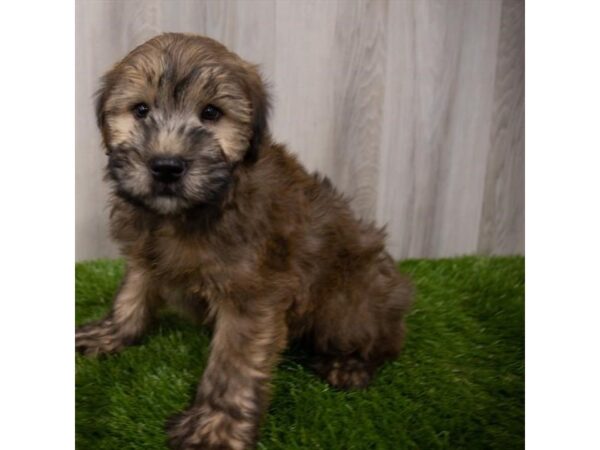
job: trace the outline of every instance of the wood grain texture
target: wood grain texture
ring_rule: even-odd
[[[271,88],[274,107],[271,125],[273,135],[289,147],[309,169],[326,173],[349,198],[359,216],[387,226],[390,248],[395,257],[437,257],[468,253],[522,253],[524,237],[523,2],[519,0],[253,0],[143,0],[79,0],[76,4],[76,175],[76,256],[78,260],[117,255],[107,236],[106,187],[100,182],[104,160],[93,118],[92,96],[101,74],[133,47],[163,31],[195,32],[218,39],[249,61],[258,63]]]
[[[117,25],[110,9],[102,2],[77,2],[76,7],[76,122],[75,129],[76,151],[75,159],[76,165],[76,187],[75,191],[76,213],[76,256],[78,260],[117,255],[117,248],[108,238],[108,212],[106,206],[108,191],[107,186],[102,181],[102,169],[105,164],[105,156],[101,148],[100,138],[96,125],[93,104],[93,95],[98,85],[98,79],[104,71],[114,63],[114,54],[125,50],[120,48],[116,33],[102,38],[103,28],[108,23]],[[99,41],[103,44],[96,47],[92,44]]]
[[[326,149],[332,162],[328,171],[334,184],[350,198],[353,208],[361,217],[371,220],[375,218],[378,185],[379,153],[383,116],[383,103],[385,91],[386,31],[387,2],[375,1],[356,1],[345,5],[337,11],[335,24],[334,53],[331,63],[333,86],[333,116],[330,121],[333,128],[333,138],[331,147]]]
[[[321,170],[328,174],[331,170],[330,149],[333,144],[332,124],[334,117],[333,103],[334,99],[331,61],[334,53],[335,20],[339,3],[334,1],[286,1],[276,3],[275,71],[272,81],[274,100],[274,111],[272,123],[273,135],[294,150],[310,170]]]
[[[502,15],[496,73],[494,107],[492,122],[490,155],[488,159],[480,228],[478,249],[481,254],[522,254],[525,250],[525,235],[524,231],[525,213],[525,197],[524,161],[525,155],[524,128],[524,37],[524,0],[503,0]]]
[[[386,101],[384,107],[384,133],[380,155],[379,202],[377,216],[379,222],[388,224],[390,244],[395,255],[414,257],[448,256],[476,252],[487,153],[490,122],[492,112],[495,59],[501,3],[495,2],[452,1],[390,2],[388,31]]]

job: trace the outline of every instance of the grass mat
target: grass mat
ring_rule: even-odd
[[[342,392],[332,390],[298,362],[298,355],[289,350],[275,372],[273,400],[262,428],[258,449],[481,449],[492,448],[505,450],[524,447],[524,259],[520,257],[465,257],[445,260],[410,260],[400,264],[400,270],[411,277],[417,288],[417,298],[408,319],[408,335],[404,352],[398,359],[383,365],[370,388],[362,391]],[[165,449],[165,420],[189,404],[208,357],[209,331],[166,313],[140,346],[128,348],[119,354],[101,358],[76,357],[76,445],[79,450]],[[123,261],[101,261],[76,264],[76,321],[79,325],[107,313],[124,270]]]

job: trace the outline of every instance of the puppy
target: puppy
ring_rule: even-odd
[[[257,69],[212,39],[193,35],[168,33],[154,38],[133,50],[105,75],[97,99],[97,118],[108,157],[107,178],[112,188],[111,231],[127,261],[126,275],[108,317],[76,330],[76,349],[87,356],[117,351],[139,340],[161,307],[177,305],[214,328],[210,356],[192,405],[168,424],[169,444],[176,449],[249,449],[256,445],[260,418],[268,405],[270,378],[281,353],[291,340],[303,342],[314,357],[314,367],[325,380],[338,389],[366,387],[378,365],[400,353],[404,334],[404,320],[411,298],[410,284],[398,274],[393,260],[384,249],[384,231],[354,218],[347,202],[324,177],[309,174],[285,148],[272,140],[268,128],[269,100]]]

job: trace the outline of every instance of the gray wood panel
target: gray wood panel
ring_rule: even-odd
[[[503,4],[495,83],[494,111],[492,121],[490,155],[488,159],[478,249],[480,253],[491,254],[505,254],[524,253],[525,239],[524,229],[525,197],[524,161],[525,157],[524,124],[524,63],[525,59],[524,44],[524,3],[519,0],[505,0]]]
[[[78,260],[117,255],[115,246],[108,241],[105,185],[101,181],[104,160],[93,118],[92,96],[101,74],[130,49],[161,31],[184,31],[208,35],[219,40],[246,59],[260,64],[273,96],[274,109],[271,124],[274,137],[286,143],[308,168],[326,173],[349,198],[356,213],[387,227],[390,249],[395,257],[439,257],[470,253],[524,253],[524,54],[523,35],[524,9],[522,0],[239,0],[235,1],[185,0],[78,0],[76,9],[76,256]]]

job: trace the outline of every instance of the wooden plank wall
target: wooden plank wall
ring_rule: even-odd
[[[390,250],[395,257],[441,257],[465,254],[523,254],[524,248],[524,0],[226,0],[77,0],[76,7],[76,258],[80,260],[117,255],[107,236],[106,186],[101,181],[105,159],[94,122],[92,97],[101,74],[136,45],[163,31],[195,32],[216,38],[246,59],[259,64],[275,98],[271,126],[275,137],[289,145],[309,169],[324,172],[350,197],[356,214],[387,226]]]

